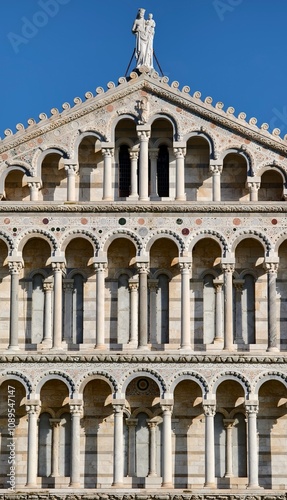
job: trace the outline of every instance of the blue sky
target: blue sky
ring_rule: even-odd
[[[226,109],[229,105],[235,107],[235,115],[244,110],[248,118],[257,117],[259,126],[264,122],[270,123],[270,130],[278,126],[281,130],[281,136],[287,135],[287,35],[286,31],[287,13],[287,0],[162,0],[1,0],[1,35],[0,52],[2,71],[0,82],[1,103],[0,120],[0,137],[4,138],[4,129],[10,128],[14,131],[17,123],[23,123],[26,127],[29,117],[37,119],[41,111],[50,115],[50,108],[60,108],[65,101],[72,102],[75,96],[84,97],[86,90],[95,93],[96,86],[105,86],[110,81],[117,82],[118,78],[124,75],[134,48],[135,39],[131,32],[131,27],[139,7],[145,8],[147,13],[152,12],[157,25],[154,46],[156,54],[165,75],[172,81],[178,79],[180,86],[189,85],[192,93],[200,89],[203,98],[210,95],[215,101],[223,101]]]

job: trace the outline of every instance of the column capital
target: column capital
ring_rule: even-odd
[[[27,184],[29,188],[29,189],[33,189],[38,190],[41,188],[41,182],[39,181],[34,180],[32,181],[28,181]]]
[[[223,165],[221,164],[210,164],[209,167],[209,172],[215,175],[217,174],[221,174],[223,169]]]
[[[235,263],[231,262],[222,262],[221,265],[221,267],[224,272],[225,273],[229,274],[230,272],[232,275],[235,269]]]
[[[65,270],[65,263],[63,261],[59,261],[57,262],[53,262],[51,263],[53,271],[58,272],[64,272]]]
[[[146,129],[140,130],[137,127],[137,132],[138,138],[139,138],[141,142],[148,142],[151,134],[151,131]]]
[[[22,261],[10,261],[8,264],[8,266],[10,274],[19,274],[22,269],[24,266]]]
[[[138,279],[135,279],[133,278],[129,280],[129,286],[128,284],[130,291],[134,290],[138,290],[139,286],[139,284]]]
[[[81,416],[83,408],[82,402],[76,402],[74,403],[70,403],[69,406],[70,411],[71,415],[76,415]]]
[[[204,413],[205,416],[209,416],[214,417],[216,412],[216,404],[214,403],[203,403],[203,407]]]
[[[136,418],[129,418],[125,420],[127,426],[130,427],[135,427],[137,425],[138,421],[138,419]]]
[[[77,174],[79,170],[79,166],[78,163],[64,163],[64,168],[68,175],[75,175]]]
[[[149,289],[154,291],[157,292],[158,288],[158,281],[159,283],[158,279],[149,279],[148,281],[148,285]]]
[[[173,151],[176,158],[176,159],[180,159],[180,158],[184,159],[186,155],[186,147],[173,147]]]
[[[149,151],[149,155],[150,159],[155,160],[157,160],[159,152],[159,149],[157,148],[150,148]]]
[[[246,402],[245,405],[246,414],[248,415],[257,414],[259,410],[259,406],[258,402]]]
[[[119,414],[123,413],[124,407],[125,409],[125,404],[123,403],[118,402],[116,403],[112,403],[113,409],[114,414]]]
[[[63,289],[66,290],[73,290],[74,286],[74,280],[72,279],[64,279],[63,282]]]
[[[135,263],[139,273],[144,273],[148,274],[149,270],[149,262],[147,261],[139,261]]]
[[[48,291],[53,291],[53,287],[54,285],[52,280],[51,279],[47,280],[49,279],[43,281],[43,289],[46,293]]]
[[[101,151],[103,156],[105,157],[112,158],[114,155],[114,147],[108,146],[102,146]]]
[[[241,292],[242,292],[243,286],[245,282],[245,280],[243,279],[234,279],[233,282],[234,288],[235,286],[236,291]]]
[[[27,414],[33,416],[33,415],[38,417],[41,409],[41,402],[39,401],[31,401],[25,405],[25,407]]]
[[[160,402],[160,406],[164,414],[165,413],[171,413],[173,410],[173,401],[169,400],[168,399],[165,403],[163,400]]]
[[[224,281],[222,277],[218,277],[213,280],[213,284],[215,289],[215,291],[219,293],[221,291],[224,284]]]
[[[129,151],[130,159],[133,160],[137,161],[139,157],[139,150],[130,149]]]
[[[60,427],[61,421],[61,419],[57,418],[51,418],[50,420],[49,418],[49,423],[50,423],[52,427]]]
[[[277,261],[272,262],[266,261],[264,263],[265,270],[266,270],[268,274],[274,274],[276,275],[278,271],[279,266],[279,262]]]
[[[235,420],[236,419],[226,418],[224,420],[223,418],[223,423],[225,428],[227,429],[228,428],[232,428],[234,426]]]

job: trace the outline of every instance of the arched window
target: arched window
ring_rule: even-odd
[[[157,175],[158,197],[169,197],[169,154],[168,149],[166,145],[161,145],[159,148],[157,163]]]
[[[119,197],[128,197],[130,193],[131,179],[131,162],[129,153],[129,149],[128,145],[121,145],[119,152]]]

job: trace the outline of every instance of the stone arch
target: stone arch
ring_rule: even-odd
[[[198,231],[190,237],[186,244],[186,249],[187,247],[188,251],[192,253],[193,249],[197,242],[201,240],[206,238],[210,238],[214,240],[214,241],[218,243],[222,250],[222,257],[226,257],[225,256],[228,251],[228,244],[224,236],[216,231],[212,231],[212,230],[207,229],[205,230],[200,230]]]
[[[133,276],[133,274],[130,269],[122,268],[118,269],[114,274],[114,279],[118,279],[122,274],[125,274],[129,276],[129,278],[132,278]]]
[[[0,240],[1,240],[5,243],[7,247],[8,255],[11,255],[14,249],[15,249],[15,245],[13,239],[7,234],[3,231],[0,231]]]
[[[194,137],[200,137],[206,140],[206,141],[209,145],[210,158],[212,159],[215,158],[216,144],[216,140],[214,136],[209,132],[211,131],[206,131],[195,129],[194,129],[185,134],[183,138],[183,141],[187,143],[189,139],[193,138]]]
[[[265,162],[259,165],[257,170],[256,175],[261,178],[264,173],[269,170],[274,170],[280,174],[284,183],[286,183],[287,179],[287,176],[286,167],[277,162]]]
[[[231,242],[231,252],[235,254],[236,248],[240,242],[244,240],[249,238],[257,240],[263,247],[266,257],[270,252],[272,247],[271,243],[266,236],[266,235],[258,231],[252,230],[242,230],[237,233],[234,238],[233,242]]]
[[[25,233],[20,234],[16,241],[15,247],[18,252],[22,252],[25,245],[29,239],[36,238],[41,238],[45,240],[49,245],[51,248],[51,255],[56,252],[58,248],[58,244],[56,240],[53,236],[52,234],[47,231],[40,229],[30,229],[24,232]]]
[[[287,238],[287,231],[281,231],[280,234],[276,236],[274,244],[274,252],[277,256],[281,245]]]
[[[94,234],[87,230],[73,229],[64,234],[62,238],[59,243],[59,247],[61,251],[64,255],[68,245],[73,239],[77,238],[81,238],[87,240],[92,246],[94,250],[94,254],[95,256],[98,252],[100,247],[100,244],[98,240]]]
[[[122,137],[115,142],[115,149],[119,148],[121,145],[126,144],[130,147],[128,148],[133,148],[135,145],[133,141],[131,139]]]
[[[213,269],[206,269],[205,272],[204,270],[200,276],[200,279],[203,280],[204,280],[205,276],[210,275],[212,275],[215,279],[219,277],[219,274]]]
[[[34,155],[33,159],[32,160],[32,166],[33,170],[36,174],[37,177],[42,178],[42,164],[45,158],[50,154],[57,154],[61,156],[63,158],[68,158],[69,156],[69,151],[65,147],[56,145],[50,145],[45,149],[39,148]]]
[[[107,124],[107,128],[110,132],[110,136],[109,140],[113,143],[115,142],[115,132],[116,128],[120,121],[121,121],[125,119],[132,121],[132,123],[133,121],[136,127],[137,122],[137,117],[134,113],[130,112],[128,112],[118,115],[113,114],[113,116],[112,116]]]
[[[258,274],[252,269],[247,268],[245,269],[238,275],[238,279],[245,279],[243,278],[247,275],[245,274],[252,275],[256,281],[258,278]]]
[[[173,146],[172,142],[167,138],[159,138],[161,139],[157,139],[152,146],[153,148],[157,148],[161,145],[164,144],[168,146],[170,148],[174,147]]]
[[[159,275],[164,274],[171,280],[173,277],[172,273],[168,270],[163,268],[164,269],[157,269],[154,274],[150,274],[150,277],[154,279],[157,279]]]
[[[179,129],[180,129],[179,123],[177,119],[169,112],[165,111],[164,111],[153,114],[148,121],[147,124],[151,126],[156,120],[161,119],[169,121],[172,126],[173,130],[173,133],[174,137],[177,137]]]
[[[79,147],[82,141],[87,137],[94,137],[101,142],[105,141],[105,139],[101,133],[95,130],[93,130],[89,128],[90,129],[84,130],[82,129],[77,131],[77,132],[72,138],[70,142],[70,148],[73,153],[73,158],[77,159],[78,157],[78,153]]]
[[[121,381],[119,385],[121,389],[121,394],[126,394],[126,391],[127,387],[131,381],[140,376],[150,378],[157,384],[161,397],[166,391],[166,384],[164,380],[159,373],[154,370],[146,368],[147,369],[143,369],[139,367],[138,369],[128,371],[124,376]]]
[[[72,271],[71,271],[67,274],[67,278],[70,279],[71,279],[75,276],[73,275],[81,275],[85,282],[87,279],[87,277],[85,273],[80,269],[75,268],[77,269],[72,269]]]
[[[22,384],[26,391],[26,394],[27,398],[29,397],[32,392],[32,383],[30,379],[25,375],[22,373],[18,371],[10,370],[8,370],[0,374],[0,384],[1,386],[2,382],[11,380],[15,380]]]
[[[42,388],[46,382],[56,379],[62,382],[67,386],[69,393],[69,395],[70,399],[73,395],[75,391],[75,384],[71,377],[68,375],[62,372],[54,370],[55,371],[52,370],[45,373],[36,379],[35,384],[35,390],[36,396],[40,397],[40,393]]]
[[[29,278],[33,278],[34,276],[38,274],[42,275],[43,279],[45,279],[49,276],[47,272],[43,269],[42,269],[36,268],[38,269],[33,269],[29,275]]]
[[[143,406],[140,407],[136,408],[131,414],[131,418],[137,418],[138,415],[143,412],[144,413],[146,413],[151,420],[155,415],[150,409]]]
[[[253,176],[254,174],[253,168],[254,162],[254,160],[249,152],[243,150],[236,146],[232,147],[229,147],[228,149],[221,151],[220,158],[220,160],[224,161],[225,157],[229,154],[236,154],[241,156],[246,160],[247,168],[247,172],[246,172],[249,176]]]
[[[201,375],[200,374],[193,371],[183,371],[174,375],[170,382],[170,386],[169,390],[171,394],[173,394],[175,389],[178,384],[179,383],[186,380],[190,380],[196,383],[201,388],[202,394],[203,399],[207,397],[207,395],[209,392],[209,387],[207,382],[205,378]]]
[[[21,172],[28,177],[32,179],[31,174],[32,176],[32,169],[29,165],[24,162],[15,162],[15,164],[9,164],[7,168],[0,173],[0,195],[4,196],[5,194],[5,185],[6,179],[9,174],[14,171],[18,171]],[[22,165],[20,164],[23,163]]]
[[[82,376],[76,385],[76,391],[79,395],[83,395],[84,391],[84,389],[89,382],[97,379],[102,380],[108,384],[110,386],[112,393],[117,393],[118,391],[118,384],[114,377],[110,374],[108,372],[102,371],[91,371]]]
[[[102,248],[104,252],[107,252],[110,245],[113,241],[119,238],[125,238],[129,240],[134,244],[136,251],[136,255],[139,255],[143,247],[142,241],[139,238],[136,234],[129,230],[126,230],[122,229],[122,230],[118,229],[108,233],[103,240],[102,244]]]
[[[179,252],[179,256],[183,253],[185,249],[185,245],[184,242],[178,234],[173,231],[169,230],[158,230],[154,232],[153,232],[146,242],[145,252],[150,252],[150,250],[155,241],[156,241],[162,238],[166,238],[169,239],[175,243],[178,248]]]
[[[251,384],[249,380],[242,374],[234,371],[226,371],[218,374],[213,378],[210,384],[211,390],[211,395],[215,397],[216,393],[218,387],[222,382],[232,380],[238,382],[242,387],[244,391],[245,395],[249,395],[251,391]]]
[[[269,371],[265,373],[260,374],[254,381],[252,385],[252,388],[255,396],[258,396],[261,386],[268,381],[270,381],[275,380],[280,382],[283,383],[287,390],[287,375],[281,372],[273,370],[274,371]]]

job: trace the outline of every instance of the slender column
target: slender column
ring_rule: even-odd
[[[27,481],[26,486],[31,487],[37,487],[37,479],[38,457],[38,418],[40,410],[39,402],[32,403],[32,400],[31,403],[25,407],[28,415],[28,432],[27,455]]]
[[[250,201],[258,201],[258,192],[260,188],[261,183],[259,178],[250,178],[253,180],[247,181],[247,183],[246,183],[249,190]]]
[[[53,283],[50,277],[43,282],[44,298],[44,336],[41,344],[49,348],[53,347],[52,346],[52,301]]]
[[[50,419],[49,421],[52,427],[52,466],[51,477],[59,477],[59,443],[60,429],[61,419]]]
[[[105,272],[107,265],[106,263],[98,263],[94,265],[96,272],[96,348],[100,348],[100,349],[105,347]]]
[[[257,432],[257,422],[258,404],[246,404],[247,421],[248,429],[248,488],[258,488],[258,455]]]
[[[139,341],[138,348],[146,348],[148,341],[148,308],[147,285],[148,267],[148,263],[137,263],[138,270],[139,276]]]
[[[71,465],[70,486],[76,488],[80,487],[80,468],[81,462],[80,439],[80,420],[82,412],[82,405],[78,403],[70,404],[71,424]]]
[[[224,167],[220,164],[221,165],[210,165],[209,170],[212,174],[212,201],[218,202],[221,201],[221,175],[223,168]]]
[[[128,427],[128,477],[132,477],[136,476],[136,426],[138,422],[138,419],[133,419],[129,418],[131,419],[126,419],[126,423]]]
[[[150,446],[149,453],[150,457],[149,466],[149,472],[148,476],[151,477],[155,477],[157,476],[156,457],[156,440],[157,422],[150,420],[148,423],[148,425],[150,433]]]
[[[130,337],[129,344],[136,346],[138,345],[138,289],[139,285],[138,280],[132,279],[130,281],[129,279],[130,301]]]
[[[222,264],[222,268],[224,272],[224,302],[225,306],[224,311],[224,350],[232,350],[233,344],[233,284],[232,282],[234,269],[234,265],[229,263]]]
[[[123,484],[124,466],[123,431],[123,414],[124,404],[113,404],[114,418],[114,444],[113,479],[113,486],[117,487],[121,487]]]
[[[151,188],[150,199],[154,199],[158,198],[157,179],[157,164],[158,154],[158,150],[157,148],[155,149],[150,149],[149,151],[149,155],[151,163]]]
[[[163,404],[161,406],[163,413],[163,451],[162,474],[162,487],[173,488],[172,460],[172,437],[171,418],[173,406],[169,404]]]
[[[19,278],[19,274],[23,266],[21,262],[17,261],[13,261],[8,264],[11,277],[10,288],[10,322],[9,341],[9,345],[8,349],[14,350],[19,348],[18,341],[18,300]]]
[[[176,200],[186,200],[185,185],[185,162],[186,148],[184,147],[175,147],[174,149],[174,153],[176,160]]]
[[[148,172],[148,148],[150,133],[147,129],[138,131],[138,136],[140,141],[139,164],[139,199],[142,201],[149,200],[148,191],[148,183],[149,179]]]
[[[223,422],[224,425],[226,430],[226,468],[225,477],[233,477],[233,467],[232,440],[232,431],[234,424],[235,420],[233,419],[224,419]]]
[[[268,337],[268,351],[278,351],[277,338],[277,299],[276,284],[278,268],[278,263],[270,262],[266,262],[265,267],[267,271],[268,283]]]
[[[53,349],[62,349],[62,280],[64,265],[62,262],[56,262],[52,264],[53,271],[54,277],[54,296],[53,319]]]
[[[159,340],[157,336],[158,334],[157,327],[157,298],[158,284],[158,280],[149,279],[148,281],[148,285],[150,293],[150,341],[152,345],[156,344],[160,341]]]
[[[78,164],[72,164],[68,163],[70,164],[65,164],[65,170],[67,173],[67,200],[68,202],[72,202],[76,201],[76,175],[78,174],[79,168]]]
[[[216,408],[215,404],[213,403],[211,404],[204,404],[203,406],[205,417],[205,487],[215,487],[215,460],[214,437],[214,419]]]
[[[137,150],[130,150],[131,168],[131,191],[130,198],[137,199],[138,199],[138,165],[139,151]]]
[[[76,343],[76,339],[73,338],[73,295],[74,283],[73,279],[63,279],[64,301],[64,328],[63,337],[66,342],[69,343],[73,342]]]
[[[30,191],[30,201],[38,201],[38,193],[41,186],[41,183],[39,182],[28,182],[28,186]]]
[[[104,158],[104,167],[103,178],[104,176],[103,185],[103,200],[113,200],[112,185],[112,159],[114,155],[114,148],[112,147],[105,147],[102,142],[102,154]]]
[[[213,280],[213,284],[215,289],[215,334],[214,343],[223,341],[222,315],[223,310],[222,307],[222,296],[223,280],[219,278],[217,278]]]
[[[191,349],[190,321],[190,277],[191,263],[187,262],[180,262],[179,265],[181,273],[181,349]]]
[[[243,344],[242,320],[242,294],[244,282],[244,280],[237,279],[233,279],[233,283],[235,287],[235,308],[236,306],[235,313],[236,317],[235,326],[235,342],[238,344]]]

